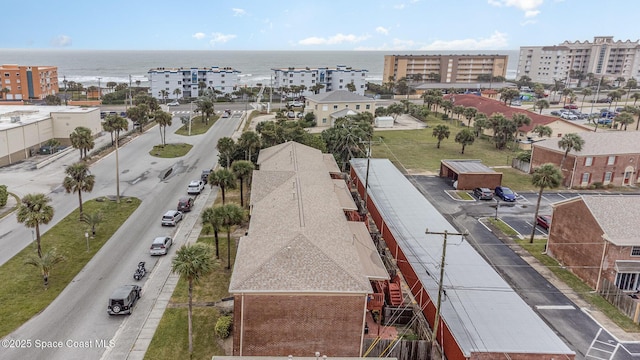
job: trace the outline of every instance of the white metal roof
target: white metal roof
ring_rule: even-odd
[[[470,244],[459,236],[450,236],[448,240],[444,284],[446,292],[441,310],[443,320],[451,330],[465,356],[475,352],[558,354],[574,354],[564,343],[481,256]],[[458,233],[458,232],[437,210],[395,167],[388,159],[371,159],[369,171],[369,197],[375,204],[429,295],[433,299],[437,298],[439,276],[443,239],[441,235],[426,235],[426,231]],[[352,159],[351,165],[361,179],[365,177],[367,159]]]

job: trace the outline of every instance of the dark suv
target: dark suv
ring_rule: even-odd
[[[131,314],[132,309],[137,301],[141,296],[141,287],[137,285],[123,285],[115,290],[112,294],[109,299],[108,307],[107,311],[109,315]]]

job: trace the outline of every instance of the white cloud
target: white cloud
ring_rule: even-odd
[[[215,32],[217,33],[211,33],[211,39],[209,42],[211,46],[215,46],[215,44],[220,43],[225,43],[237,37],[235,34],[224,34]]]
[[[488,38],[481,38],[475,39],[471,38],[467,39],[452,40],[448,41],[438,40],[424,46],[421,46],[419,50],[459,50],[463,49],[468,50],[488,50],[506,48],[508,45],[507,34],[496,31]]]
[[[196,40],[200,40],[206,37],[206,35],[205,34],[201,32],[198,32],[194,34],[193,33],[192,37],[198,39]]]
[[[246,15],[246,11],[244,9],[236,8],[232,8],[233,14],[234,12],[233,16],[241,16]]]
[[[490,5],[501,7],[514,7],[521,10],[525,12],[525,17],[534,17],[539,14],[538,8],[543,4],[544,0],[487,0]]]
[[[346,35],[339,33],[335,35],[327,38],[317,37],[311,37],[298,41],[298,44],[303,45],[331,45],[345,43],[355,43],[360,42],[366,40],[370,36],[358,36],[351,34]]]
[[[378,33],[386,35],[389,33],[389,29],[385,28],[381,26],[377,26],[379,27],[376,27],[375,31]]]
[[[55,47],[65,47],[73,45],[72,44],[72,38],[66,35],[60,35],[56,37],[54,37],[51,41],[51,45]]]
[[[401,10],[405,8],[405,4],[397,4],[392,7],[395,9]]]

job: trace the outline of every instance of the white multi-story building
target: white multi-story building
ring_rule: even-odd
[[[586,41],[582,42],[578,41],[573,42],[565,41],[559,45],[549,46],[534,46],[520,47],[517,77],[528,76],[535,82],[546,84],[553,84],[556,79],[575,85],[577,79],[571,79],[571,69],[575,74],[580,72],[584,75],[591,73],[598,77],[602,77],[609,80],[614,80],[622,76],[627,80],[631,78],[640,79],[640,43],[636,41],[614,41],[612,36],[599,36],[594,38],[593,42]]]
[[[166,97],[169,99],[187,98],[198,97],[204,89],[210,89],[221,92],[223,94],[229,94],[237,90],[238,82],[240,71],[227,67],[222,68],[216,67],[209,68],[158,68],[149,70],[148,75],[150,86],[150,95],[158,99],[163,99],[162,90],[166,91]],[[200,84],[204,82],[204,87]]]
[[[348,84],[352,83],[355,87],[355,93],[363,96],[366,88],[366,77],[368,70],[359,70],[339,64],[336,68],[296,68],[292,67],[280,69],[271,69],[274,73],[272,85],[274,89],[291,94],[292,86],[305,87],[299,91],[294,93],[306,96],[314,94],[324,93],[337,90],[348,90]]]

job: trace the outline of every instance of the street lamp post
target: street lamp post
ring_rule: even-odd
[[[89,234],[87,230],[84,235],[85,235],[86,241],[87,252],[89,252]]]
[[[65,88],[65,92],[64,96],[65,100],[65,107],[67,104],[67,83],[66,76],[63,76],[63,83]]]
[[[101,77],[96,78],[98,79],[98,100],[102,99],[101,98]]]
[[[498,220],[498,212],[500,204],[499,198],[497,197],[495,199],[496,201],[496,205],[495,220]]]

